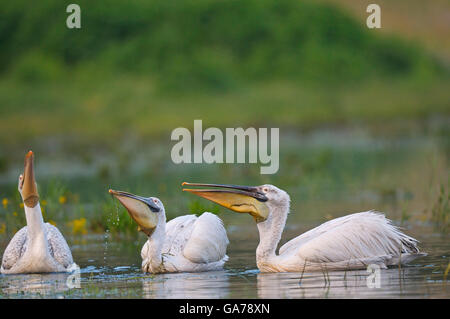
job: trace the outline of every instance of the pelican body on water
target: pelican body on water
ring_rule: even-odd
[[[78,267],[73,261],[72,255],[69,246],[60,231],[54,226],[48,223],[44,223],[39,201],[39,197],[34,175],[34,155],[31,150],[25,157],[25,163],[24,174],[20,175],[18,189],[21,195],[24,205],[27,225],[20,229],[13,237],[4,252],[0,272],[4,274],[35,273],[64,272],[70,272]]]
[[[228,259],[226,249],[229,242],[221,219],[211,213],[205,212],[201,216],[187,215],[175,218],[166,223],[165,209],[163,204],[157,197],[150,197],[146,198],[129,193],[120,191],[109,190],[110,194],[116,197],[127,210],[132,219],[138,224],[138,229],[146,234],[148,238],[141,251],[143,272],[155,273],[178,272],[196,272],[217,270],[222,269],[224,264]]]
[[[418,257],[427,254],[419,252],[417,240],[403,233],[396,227],[383,214],[373,211],[352,214],[331,220],[285,243],[276,255],[276,250],[282,234],[290,208],[290,197],[286,192],[272,185],[255,186],[257,187],[216,184],[182,183],[188,186],[210,187],[210,189],[182,189],[212,201],[238,213],[248,213],[254,217],[259,233],[260,241],[256,251],[256,259],[258,268],[263,272],[291,272],[337,270],[364,269],[370,264],[378,264],[382,269],[388,266],[408,263]]]
[[[189,188],[184,190],[217,203],[233,211],[252,215],[256,222],[259,233],[260,241],[256,251],[257,266],[263,272],[295,272],[310,271],[364,269],[370,264],[376,264],[383,268],[389,266],[408,263],[418,257],[426,254],[419,251],[417,240],[405,234],[381,213],[370,211],[352,214],[331,220],[285,243],[276,253],[290,208],[290,197],[286,192],[272,185],[252,186],[243,186],[216,184],[182,183],[186,185],[208,188]],[[141,251],[142,271],[153,273],[178,272],[196,272],[222,269],[228,258],[226,251],[229,242],[222,221],[216,215],[206,212],[198,217],[194,215],[178,216],[167,223],[164,204],[156,197],[143,197],[120,191],[108,190],[127,210],[132,219],[138,224],[138,229],[146,234],[148,238]],[[59,272],[68,272],[79,268],[73,261],[71,251],[63,236],[56,227],[43,221],[34,174],[34,155],[31,151],[26,155],[24,173],[19,178],[18,189],[23,200],[27,224],[14,235],[4,252],[0,272],[4,274]]]

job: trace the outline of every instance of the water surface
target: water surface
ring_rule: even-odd
[[[427,252],[428,256],[415,260],[410,266],[401,268],[395,267],[381,271],[380,288],[368,288],[367,283],[368,272],[364,270],[321,273],[260,273],[255,264],[255,250],[258,238],[255,225],[234,225],[228,227],[230,242],[228,253],[230,259],[223,271],[199,273],[183,273],[150,275],[142,273],[140,269],[140,250],[145,238],[140,236],[138,240],[91,235],[80,238],[69,238],[75,260],[81,266],[80,281],[80,288],[69,288],[66,282],[70,275],[62,274],[0,275],[0,297],[5,298],[190,298],[448,298],[450,294],[448,280],[444,280],[444,272],[449,262],[450,236],[437,234],[431,228],[420,226],[408,227],[407,232],[420,240],[422,249]],[[304,231],[307,227],[300,225],[290,225],[283,237],[283,242]]]

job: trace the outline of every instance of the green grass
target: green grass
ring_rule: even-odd
[[[443,232],[448,232],[450,229],[450,206],[449,202],[448,183],[447,183],[446,187],[443,183],[439,188],[439,193],[434,204],[431,209],[431,220],[436,224],[438,229]]]
[[[0,81],[0,140],[4,147],[14,145],[25,146],[38,138],[44,139],[51,136],[66,137],[75,137],[77,141],[88,141],[92,144],[112,144],[126,136],[132,134],[145,138],[170,138],[170,131],[178,126],[192,128],[194,119],[203,119],[205,127],[237,127],[241,126],[282,127],[303,130],[325,125],[354,125],[363,123],[374,127],[391,123],[413,121],[421,122],[430,117],[449,115],[449,94],[447,88],[450,82],[445,81],[424,83],[385,81],[377,81],[346,86],[323,86],[282,81],[255,85],[228,93],[188,93],[170,96],[155,92],[151,81],[145,78],[120,78],[102,83],[100,87],[85,88],[86,84],[72,85],[64,82],[41,86],[18,85],[6,80]]]

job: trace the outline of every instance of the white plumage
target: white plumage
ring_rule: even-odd
[[[224,264],[228,259],[226,253],[226,249],[229,242],[222,222],[218,217],[211,213],[205,212],[201,216],[189,215],[181,216],[173,219],[165,225],[165,218],[159,222],[157,227],[143,247],[141,251],[142,263],[142,270],[145,272],[157,273],[164,272],[196,272],[222,269]],[[165,214],[163,210],[157,214]]]
[[[6,274],[52,272],[64,272],[71,271],[76,264],[74,264],[71,252],[69,247],[63,236],[57,228],[47,222],[43,226],[43,237],[47,244],[44,249],[35,250],[27,233],[28,225],[21,228],[13,237],[4,252],[0,272]]]
[[[270,213],[267,219],[257,224],[260,235],[260,243],[257,249],[257,263],[260,270],[266,272],[284,272],[334,270],[359,269],[364,269],[370,264],[376,264],[384,268],[388,266],[407,263],[420,256],[427,255],[419,252],[417,240],[403,233],[388,219],[381,213],[371,211],[352,214],[331,220],[289,241],[279,249],[279,255],[274,254],[281,236],[289,210],[289,204],[290,200],[288,194],[272,185],[264,185],[268,199],[266,204],[269,208]]]
[[[226,250],[228,243],[228,239],[221,220],[216,215],[206,212],[198,218],[191,215],[194,220],[190,237],[186,243],[182,254],[189,260],[195,263],[210,263],[222,260],[226,255]],[[171,230],[168,226],[167,231]],[[169,224],[175,221],[173,219]]]
[[[110,194],[116,197],[127,210],[130,216],[138,225],[138,229],[147,235],[148,239],[141,250],[142,264],[142,271],[152,273],[183,272],[198,272],[222,269],[224,264],[228,259],[226,249],[229,242],[222,221],[216,215],[206,212],[198,217],[194,215],[179,216],[166,223],[165,209],[161,200],[155,197],[144,197],[121,191],[109,190]]]
[[[297,258],[305,263],[308,270],[321,270],[325,268],[331,270],[359,269],[365,268],[370,264],[377,264],[384,268],[391,265],[405,264],[421,255],[417,246],[418,241],[411,237],[404,234],[387,219],[383,214],[371,211],[348,215],[329,221],[291,240],[282,246],[279,251],[280,256],[284,257],[282,264],[289,272],[292,267],[298,271],[299,268],[291,264],[291,259]]]
[[[13,237],[4,252],[0,272],[6,274],[31,273],[66,272],[70,272],[79,267],[73,261],[72,255],[69,247],[63,236],[55,226],[44,222],[41,209],[39,203],[39,197],[34,176],[34,154],[30,150],[25,158],[24,174],[19,177],[18,189],[24,203],[24,207],[27,225],[18,231]]]
[[[426,254],[420,253],[417,246],[418,241],[402,232],[380,213],[371,211],[353,214],[329,221],[289,241],[280,248],[278,255],[276,251],[290,210],[290,197],[286,192],[272,185],[251,186],[193,183],[184,182],[182,185],[208,187],[208,189],[188,188],[184,190],[217,203],[233,211],[240,213],[249,213],[256,221],[260,239],[256,252],[257,267],[263,272],[293,272],[330,270],[364,269],[370,264],[376,264],[384,268],[391,265],[407,263],[418,257]]]
[[[144,245],[141,251],[142,263],[142,271],[155,273],[164,272],[196,272],[222,269],[228,258],[226,254],[226,249],[229,242],[222,222],[218,217],[211,213],[205,212],[199,217],[192,215],[181,216],[173,219],[165,225],[165,234],[162,233],[162,225],[158,225],[155,231]]]

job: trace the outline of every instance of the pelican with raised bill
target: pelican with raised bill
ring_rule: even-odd
[[[148,239],[141,251],[143,272],[154,273],[179,272],[196,272],[220,270],[228,259],[226,249],[229,242],[227,236],[226,231],[220,218],[211,213],[207,212],[198,217],[194,215],[179,216],[166,223],[166,215],[163,203],[157,197],[143,197],[122,191],[108,190],[125,207],[131,217],[138,224],[138,230],[147,235]]]
[[[23,201],[27,225],[20,229],[13,237],[4,252],[0,272],[4,274],[35,273],[66,272],[71,272],[79,267],[74,263],[70,249],[64,237],[56,227],[48,223],[44,223],[39,201],[39,197],[35,180],[34,171],[34,155],[31,150],[25,157],[25,165],[24,172],[19,178],[18,189]]]
[[[279,254],[275,253],[282,234],[290,208],[290,197],[286,192],[272,185],[264,185],[255,187],[230,185],[189,183],[185,182],[182,186],[205,187],[207,189],[191,188],[183,190],[207,199],[238,213],[249,213],[255,219],[259,233],[260,241],[256,251],[256,259],[258,268],[263,272],[291,272],[337,270],[366,269],[368,264],[378,264],[382,269],[388,266],[408,263],[418,257],[427,254],[419,252],[417,240],[405,234],[396,227],[383,214],[373,211],[352,214],[331,220],[289,241],[279,249]]]

